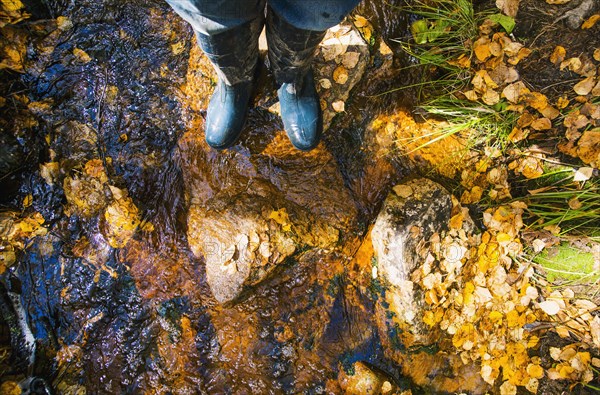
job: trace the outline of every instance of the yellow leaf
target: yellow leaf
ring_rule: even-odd
[[[23,207],[26,208],[31,206],[33,199],[33,198],[32,194],[27,194],[23,200]]]
[[[550,57],[550,62],[554,64],[554,65],[558,65],[559,63],[563,62],[566,55],[566,51],[564,47],[560,46],[556,46],[553,52]]]
[[[567,107],[568,106],[570,102],[566,95],[562,95],[557,101],[556,105],[559,109],[563,109]]]
[[[538,364],[529,364],[527,367],[527,373],[532,377],[538,379],[544,377],[544,369]]]
[[[464,92],[463,93],[467,99],[467,100],[472,101],[477,101],[478,99],[477,93],[473,90],[469,90]]]
[[[462,213],[460,212],[454,216],[450,219],[450,224],[449,224],[451,229],[455,229],[457,230],[462,228],[463,220],[464,219]]]
[[[508,381],[505,381],[500,387],[500,395],[516,395],[517,391],[517,389],[515,385]]]
[[[58,16],[56,19],[58,29],[64,31],[71,29],[73,25],[72,21],[67,17],[63,16]]]
[[[540,111],[548,106],[548,101],[546,96],[538,92],[531,92],[525,94],[522,98],[525,103],[536,110]]]
[[[358,15],[357,14],[354,18],[354,24],[357,28],[361,28],[364,27],[368,25],[368,20],[362,16]]]
[[[590,17],[582,24],[581,29],[589,29],[593,27],[600,19],[600,14],[595,14]]]
[[[18,383],[13,381],[4,381],[0,386],[0,394],[7,395],[19,395],[23,392],[22,391]]]
[[[343,66],[339,66],[334,70],[333,75],[333,80],[337,83],[341,85],[345,84],[347,81],[349,76],[347,71],[345,67]]]
[[[482,100],[485,104],[489,105],[493,105],[497,104],[500,100],[500,96],[498,92],[497,92],[492,89],[488,89],[482,96]]]
[[[483,37],[485,38],[481,38],[474,43],[474,47],[473,47],[475,54],[477,58],[480,62],[485,62],[491,55],[491,51],[487,37]],[[488,41],[480,41],[484,39]]]
[[[503,315],[501,312],[496,311],[492,311],[489,315],[490,320],[495,323],[497,322],[501,322]]]
[[[509,243],[511,240],[512,242],[512,237],[509,235],[505,233],[498,233],[497,237],[496,238],[499,244],[501,244],[501,245]]]
[[[87,63],[91,61],[91,57],[84,51],[82,49],[76,48],[74,49],[73,50],[73,55],[80,61],[84,63]]]
[[[574,58],[570,58],[561,62],[559,67],[561,71],[567,68],[571,71],[576,72],[577,72],[581,69],[582,65],[582,63],[580,59],[575,57]]]
[[[8,12],[14,12],[19,10],[23,8],[24,7],[23,3],[19,0],[2,0],[1,4],[3,9]]]
[[[600,61],[600,48],[598,48],[594,50],[593,57],[596,61]]]
[[[289,224],[290,220],[289,221],[289,216],[285,208],[282,208],[276,211],[272,211],[269,216],[269,218],[275,220],[278,224],[283,226]]]

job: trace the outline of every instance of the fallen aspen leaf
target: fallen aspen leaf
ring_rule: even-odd
[[[516,395],[517,391],[517,390],[516,386],[509,381],[505,381],[500,387],[500,395]]]
[[[558,108],[559,109],[563,109],[567,107],[569,105],[570,101],[566,96],[561,96],[557,101],[556,105]]]
[[[583,30],[592,28],[600,19],[600,14],[595,14],[590,17],[582,24],[581,29],[583,29]]]
[[[528,88],[524,84],[521,80],[505,87],[502,92],[502,97],[506,98],[509,102],[514,103],[518,103],[522,95],[526,94],[530,92]]]
[[[478,99],[477,93],[473,90],[468,90],[470,91],[463,92],[463,93],[467,99],[467,100],[472,101],[477,101]]]
[[[554,64],[555,65],[557,65],[563,62],[566,55],[566,50],[564,47],[560,46],[556,46],[553,52],[550,57],[550,62]]]
[[[522,96],[522,101],[529,106],[539,111],[542,110],[548,106],[548,101],[546,96],[538,92],[530,92]]]
[[[367,26],[369,22],[368,21],[365,17],[358,15],[354,17],[354,24],[357,28],[361,28]]]
[[[551,128],[552,125],[550,119],[543,117],[545,118],[541,118],[537,119],[531,123],[531,127],[535,130],[539,131],[552,129]]]
[[[492,89],[488,89],[482,96],[482,100],[485,104],[489,105],[493,105],[498,103],[500,100],[500,94]]]
[[[473,49],[477,58],[481,62],[485,62],[491,55],[491,51],[488,38],[484,36],[478,39],[473,45]]]
[[[84,51],[78,48],[74,48],[73,51],[73,55],[80,61],[84,63],[87,63],[91,61],[91,57]]]
[[[570,71],[577,72],[581,69],[582,65],[581,59],[574,57],[568,59],[561,62],[559,68],[562,72],[567,67]]]
[[[332,86],[331,82],[329,79],[325,78],[321,79],[319,81],[320,86],[324,89],[330,89]]]
[[[593,56],[594,60],[599,61],[600,61],[600,48],[596,48],[593,54]]]
[[[546,301],[539,303],[539,308],[544,311],[547,315],[556,315],[561,309],[557,302],[553,300],[546,300]]]
[[[357,65],[360,58],[360,53],[356,52],[347,52],[342,55],[342,65],[347,69],[353,69]]]
[[[597,97],[599,97],[600,95],[600,78],[597,83],[594,87],[591,92],[592,96]]]
[[[574,86],[573,90],[579,95],[585,96],[591,92],[596,83],[595,78],[590,76],[581,81]]]
[[[580,167],[575,173],[573,181],[579,181],[577,182],[585,181],[589,180],[591,178],[594,169],[590,167]]]
[[[71,29],[73,25],[72,21],[67,17],[63,16],[58,16],[56,19],[57,27],[59,30],[64,31]]]
[[[401,184],[400,184],[393,187],[393,191],[399,196],[403,198],[407,198],[413,195],[413,189],[409,185]]]
[[[339,100],[332,103],[332,108],[337,112],[341,112],[345,111],[345,103],[341,100]]]
[[[519,5],[519,0],[496,0],[496,7],[502,11],[505,14],[511,17],[516,17],[518,11]]]
[[[345,84],[349,78],[348,73],[345,67],[343,66],[339,66],[334,70],[333,75],[333,80],[337,83],[341,85]]]
[[[1,5],[3,10],[7,12],[13,12],[21,10],[24,6],[23,3],[19,0],[2,0]]]

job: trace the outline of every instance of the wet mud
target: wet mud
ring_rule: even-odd
[[[396,384],[420,393],[401,373],[401,367],[386,355],[384,347],[403,348],[382,342],[375,317],[378,288],[353,259],[392,184],[409,173],[408,166],[389,156],[390,148],[378,140],[371,121],[413,104],[414,92],[406,91],[380,96],[375,95],[413,82],[418,77],[401,70],[410,61],[400,55],[384,60],[378,52],[378,40],[406,36],[408,16],[380,1],[365,1],[356,11],[374,23],[377,35],[365,78],[356,85],[346,105],[346,112],[337,116],[317,149],[308,154],[294,150],[284,134],[280,119],[259,106],[251,109],[241,142],[231,150],[219,153],[207,147],[202,134],[205,105],[215,82],[212,71],[197,49],[191,29],[161,1],[49,2],[38,6],[30,23],[14,27],[13,37],[25,43],[23,73],[6,72],[1,87],[11,102],[2,107],[2,149],[8,151],[2,181],[4,209],[19,210],[26,195],[33,196],[30,209],[42,213],[49,231],[17,256],[18,264],[2,275],[3,295],[17,294],[36,344],[34,358],[23,360],[26,350],[15,350],[13,358],[22,360],[4,373],[18,381],[26,377],[41,377],[54,394],[99,393],[216,394],[341,393],[337,377],[359,360],[384,373]],[[299,224],[295,253],[269,270],[264,280],[251,285],[232,303],[218,304],[207,282],[206,258],[194,252],[193,213],[217,213],[239,203],[268,212],[283,209]],[[102,214],[111,201],[123,202],[125,213],[134,219],[133,231],[117,241],[106,236],[114,226]],[[264,66],[258,96],[272,95],[275,88]],[[12,331],[0,337],[6,342],[24,334]],[[318,230],[328,226],[336,228],[335,240],[326,238],[333,232]],[[16,324],[5,321],[2,329]]]

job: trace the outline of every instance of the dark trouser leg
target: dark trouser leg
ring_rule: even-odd
[[[198,43],[213,65],[219,80],[208,107],[206,120],[205,135],[207,143],[217,149],[227,148],[234,144],[241,132],[245,119],[258,61],[258,38],[264,23],[264,0],[246,0],[242,1],[226,0],[168,0],[175,11],[191,24],[196,32]]]
[[[311,64],[318,46],[325,34],[326,29],[340,22],[345,16],[360,1],[354,0],[315,1],[311,0],[270,0],[267,15],[267,37],[270,61],[275,78],[279,86],[278,93],[281,109],[281,116],[288,136],[295,147],[302,150],[310,150],[318,144],[322,130],[322,119],[319,99],[315,88]]]

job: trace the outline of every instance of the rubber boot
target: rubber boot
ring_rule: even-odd
[[[317,47],[324,37],[326,32],[299,29],[289,24],[268,7],[267,16],[267,32],[268,54],[273,73],[278,86],[278,95],[280,103],[280,110],[285,130],[290,140],[295,147],[304,151],[310,150],[318,144],[321,136],[323,125],[319,98],[315,88],[314,79],[311,66]]]
[[[239,137],[244,124],[253,87],[255,81],[258,62],[258,38],[265,20],[261,17],[242,25],[214,35],[206,35],[196,32],[198,43],[213,65],[218,77],[218,83],[208,105],[205,128],[205,137],[208,144],[215,149],[224,149],[233,145]]]

